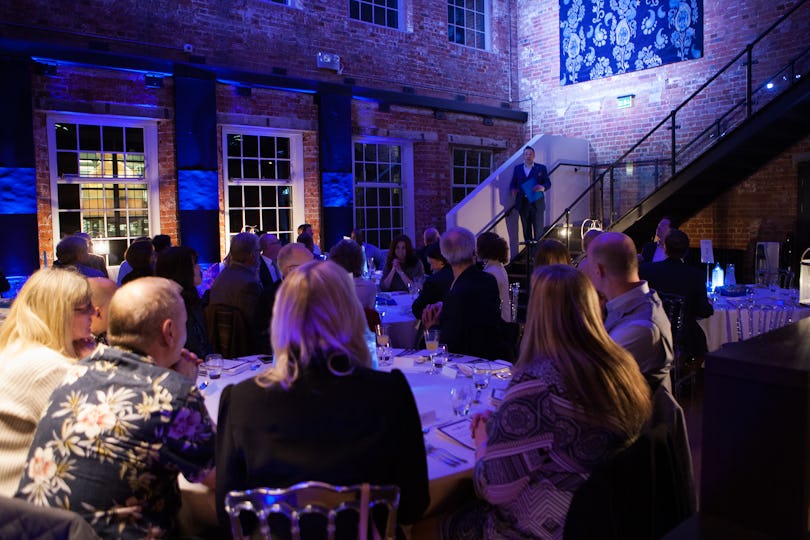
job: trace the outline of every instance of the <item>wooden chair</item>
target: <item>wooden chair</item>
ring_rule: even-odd
[[[210,304],[206,310],[206,317],[208,337],[214,351],[226,358],[235,358],[258,352],[248,350],[247,328],[241,312],[235,307],[224,304]]]
[[[352,486],[335,486],[325,483],[312,481],[300,483],[284,489],[258,488],[245,491],[233,491],[227,494],[225,500],[225,509],[229,517],[233,538],[239,540],[246,539],[240,516],[243,512],[254,514],[258,518],[259,538],[271,539],[270,517],[277,514],[287,518],[290,524],[289,536],[294,540],[301,539],[301,519],[308,515],[317,515],[326,519],[326,532],[329,540],[335,539],[337,517],[340,512],[353,511],[359,516],[357,538],[367,540],[371,528],[371,537],[392,540],[396,537],[396,516],[400,495],[398,486],[374,486],[366,483]],[[374,520],[370,519],[372,511],[377,505],[382,505],[388,510],[382,537]]]

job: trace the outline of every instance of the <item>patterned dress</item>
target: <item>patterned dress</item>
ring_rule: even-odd
[[[522,539],[526,538],[561,539],[569,506],[574,493],[588,477],[591,470],[626,444],[617,427],[595,419],[579,406],[571,402],[561,377],[549,360],[535,362],[515,375],[501,405],[487,423],[488,440],[486,450],[476,463],[474,474],[475,489],[483,501],[451,517],[445,524],[445,536],[451,538]]]
[[[103,348],[70,369],[64,383],[53,392],[50,404],[38,427],[28,455],[27,467],[15,496],[39,505],[64,508],[80,513],[103,538],[158,538],[171,536],[180,501],[177,474],[182,473],[191,481],[201,481],[213,466],[215,439],[213,428],[202,398],[193,382],[173,371],[156,366],[140,355],[114,348]]]

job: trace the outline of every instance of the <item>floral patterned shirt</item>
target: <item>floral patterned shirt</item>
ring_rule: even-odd
[[[54,391],[48,408],[39,424],[29,452],[27,466],[15,496],[38,505],[60,507],[80,513],[103,538],[158,538],[171,536],[180,499],[176,473],[181,472],[191,481],[201,481],[213,466],[215,439],[213,425],[194,382],[173,371],[156,366],[140,355],[115,348],[102,348],[71,368],[63,384]]]

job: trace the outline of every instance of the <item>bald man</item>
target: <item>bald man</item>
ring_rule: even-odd
[[[280,249],[278,254],[277,263],[282,275],[282,279],[288,275],[294,269],[308,262],[312,261],[314,257],[312,252],[303,244],[299,243],[291,243],[284,246]]]
[[[91,293],[91,302],[95,309],[91,323],[91,332],[96,343],[108,345],[107,334],[109,322],[109,305],[112,298],[118,287],[116,283],[110,279],[106,278],[97,277],[88,279]]]
[[[605,232],[595,238],[588,247],[588,262],[585,271],[595,286],[607,299],[605,327],[611,337],[633,355],[653,391],[662,384],[671,389],[669,373],[674,356],[673,343],[670,324],[658,295],[650,289],[646,281],[640,280],[638,273],[638,257],[633,241],[623,233]]]
[[[102,538],[178,537],[174,520],[181,503],[176,479],[179,472],[192,482],[203,481],[213,468],[215,441],[213,425],[196,385],[197,357],[182,348],[186,339],[186,313],[179,284],[164,278],[143,277],[122,287],[111,300],[108,338],[111,346],[99,350],[72,368],[73,381],[64,384],[54,392],[49,408],[40,422],[27,460],[41,466],[27,468],[16,496],[39,504],[69,509],[82,515]],[[48,490],[42,490],[43,470],[48,470]]]

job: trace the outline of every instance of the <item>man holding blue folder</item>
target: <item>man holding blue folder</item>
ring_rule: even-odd
[[[524,163],[515,167],[510,185],[511,193],[515,200],[515,205],[520,215],[523,229],[524,241],[535,240],[541,237],[544,231],[545,193],[551,186],[547,168],[542,164],[534,163],[535,151],[531,146],[527,146],[523,153]]]

